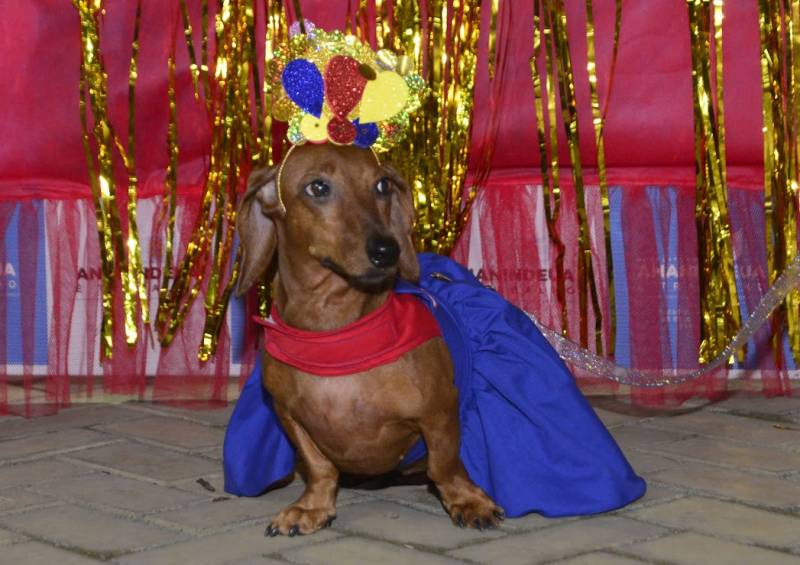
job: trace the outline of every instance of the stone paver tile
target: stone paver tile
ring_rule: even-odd
[[[650,448],[659,452],[672,454],[727,465],[738,468],[748,467],[754,469],[777,472],[791,471],[800,468],[800,453],[791,453],[777,449],[736,444],[712,438],[692,438],[675,442],[659,444]]]
[[[578,557],[552,562],[552,565],[640,565],[645,562],[636,559],[606,552],[592,552]]]
[[[494,530],[481,531],[456,527],[446,515],[439,516],[415,510],[395,503],[380,501],[371,501],[349,506],[345,511],[339,512],[337,520],[334,524],[335,529],[351,532],[398,543],[444,549],[504,536],[501,532]]]
[[[292,538],[285,536],[270,538],[263,536],[264,527],[260,525],[240,529],[179,543],[169,546],[128,555],[115,559],[115,563],[127,565],[142,565],[146,564],[161,565],[216,565],[230,561],[279,552],[318,542],[324,542],[339,536],[334,531],[326,530],[315,533],[313,537],[299,536]]]
[[[237,559],[232,561],[226,561],[221,565],[286,565],[286,561],[278,561],[271,558],[260,556],[252,556],[241,559]]]
[[[196,453],[204,456],[221,462],[223,458],[223,448],[221,444],[218,446],[201,450]]]
[[[648,483],[645,495],[636,501],[617,511],[620,512],[626,512],[643,506],[647,506],[671,499],[685,496],[685,493],[678,491],[669,489],[659,485]]]
[[[221,427],[225,427],[229,420],[234,407],[234,401],[229,406],[221,408],[207,409],[202,409],[182,408],[163,404],[149,403],[145,404],[137,403],[130,403],[124,406],[130,411],[154,415],[162,415],[177,418],[183,418],[190,421],[201,422],[214,426]]]
[[[790,426],[776,426],[776,422],[728,414],[702,411],[697,413],[666,418],[659,418],[649,421],[646,425],[648,429],[658,429],[722,437],[745,442],[749,442],[764,446],[773,446],[785,444],[800,444],[800,429],[794,429]]]
[[[766,398],[762,396],[742,395],[737,395],[725,401],[715,404],[710,408],[714,411],[737,411],[745,413],[784,414],[795,411],[800,411],[800,396]]]
[[[789,547],[798,544],[800,528],[800,519],[786,515],[765,511],[734,503],[699,497],[689,497],[658,505],[635,510],[630,515],[646,521],[682,529],[689,529],[714,535],[735,537],[739,539],[778,547],[782,546]]]
[[[30,488],[59,498],[142,513],[175,507],[207,498],[177,489],[160,486],[155,484],[100,472],[89,475],[56,480],[38,484]]]
[[[649,478],[680,487],[694,489],[714,494],[726,498],[730,498],[760,505],[781,508],[789,508],[800,504],[800,484],[782,478],[756,475],[729,469],[709,466],[697,463],[686,463],[683,467],[668,469],[650,474]]]
[[[50,416],[28,419],[18,417],[7,421],[3,421],[0,425],[0,439],[57,431],[73,428],[79,428],[121,421],[141,418],[146,415],[121,408],[115,405],[86,405],[72,408],[62,409],[56,414]]]
[[[685,465],[686,463],[677,459],[656,454],[648,453],[632,450],[628,450],[625,455],[631,465],[638,474],[642,475],[651,473],[665,469],[679,467]]]
[[[421,506],[433,512],[441,513],[442,516],[447,516],[437,496],[429,490],[427,485],[403,485],[399,486],[393,486],[382,489],[372,490],[355,490],[365,495],[392,501],[395,500]]]
[[[654,445],[669,442],[673,442],[688,438],[693,434],[662,430],[651,428],[646,428],[639,425],[631,425],[627,426],[614,428],[609,431],[620,446],[626,452],[638,448],[648,448]]]
[[[6,441],[0,441],[0,462],[4,460],[9,461],[17,459],[73,449],[114,440],[111,436],[94,431],[82,429],[68,429],[62,431],[54,432]]]
[[[416,565],[443,565],[463,562],[442,556],[413,550],[409,548],[380,541],[376,541],[358,538],[346,538],[327,543],[319,544],[284,553],[287,559],[294,562],[312,565],[319,564],[358,564],[405,565],[412,564]]]
[[[0,516],[0,524],[13,529],[64,547],[71,547],[103,557],[152,545],[174,541],[179,536],[175,532],[128,520],[106,513],[70,505],[63,505],[17,514]]]
[[[642,419],[642,416],[636,416],[595,407],[593,407],[595,412],[605,426],[609,428],[638,421]]]
[[[361,490],[357,492],[383,500],[395,501],[401,504],[412,506],[417,509],[432,513],[444,520],[449,522],[449,518],[438,499],[433,493],[429,492],[426,485],[405,485],[376,490]],[[500,531],[526,531],[552,525],[558,521],[566,522],[572,518],[562,519],[547,518],[539,514],[533,513],[517,518],[508,518],[501,523]]]
[[[544,562],[577,554],[626,544],[662,535],[667,530],[659,526],[639,522],[618,516],[599,516],[592,518],[574,521],[560,525],[471,546],[449,552],[452,556],[482,563],[512,565],[527,565]]]
[[[78,465],[56,459],[43,459],[34,461],[5,466],[0,466],[0,489],[19,487],[34,484],[45,480],[58,479],[88,474],[92,471]]]
[[[101,562],[79,554],[40,543],[31,541],[33,542],[18,543],[12,546],[4,547],[0,551],[0,562],[12,564],[12,563],[28,565],[82,565],[97,564]]]
[[[280,489],[277,489],[259,497],[237,497],[220,492],[216,502],[209,500],[180,509],[154,514],[156,518],[170,522],[180,526],[200,530],[223,527],[227,525],[250,520],[258,520],[266,522],[277,514],[284,508],[296,500],[302,493],[304,488],[301,483]]]
[[[222,466],[220,465],[217,473],[204,474],[201,478],[193,478],[177,481],[170,484],[171,487],[193,493],[206,495],[211,497],[226,496],[231,496],[224,492],[224,476],[222,472]]]
[[[209,473],[217,473],[221,471],[219,463],[195,456],[175,452],[157,447],[128,442],[122,442],[116,444],[78,452],[70,456],[75,459],[92,463],[127,473],[160,481],[172,481],[202,476]]]
[[[105,425],[99,429],[110,433],[148,440],[188,449],[198,449],[218,446],[222,444],[224,437],[224,428],[212,428],[205,425],[178,419],[155,416],[145,416],[144,418]]]
[[[515,532],[528,531],[540,528],[559,525],[559,523],[564,524],[575,520],[575,518],[548,518],[536,513],[532,513],[521,517],[515,518],[507,518],[503,521],[500,530],[505,531]]]
[[[53,498],[18,488],[0,489],[0,512],[14,511],[31,506],[44,504],[53,502]]]
[[[22,538],[19,534],[0,528],[0,546],[16,541]],[[5,548],[2,549],[4,550],[0,550],[0,554],[3,554]]]
[[[664,562],[691,565],[703,563],[721,563],[733,565],[785,565],[800,564],[800,558],[783,553],[710,537],[690,532],[686,532],[626,547],[624,551],[641,557],[649,561]]]

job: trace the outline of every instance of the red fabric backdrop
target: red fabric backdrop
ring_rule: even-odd
[[[78,15],[70,2],[51,0],[7,0],[0,23],[0,140],[0,251],[0,265],[6,264],[6,285],[0,285],[0,324],[5,317],[9,338],[0,338],[0,410],[10,393],[1,385],[4,373],[24,380],[22,398],[36,398],[35,375],[47,376],[38,395],[48,404],[69,403],[69,377],[102,378],[106,391],[140,392],[146,375],[159,374],[164,398],[180,395],[180,381],[201,379],[203,399],[225,400],[227,376],[248,371],[254,341],[248,336],[244,350],[232,356],[229,336],[239,331],[227,325],[217,361],[202,366],[195,358],[201,311],[193,309],[195,327],[188,327],[171,350],[161,352],[149,342],[132,351],[120,345],[112,363],[97,363],[98,285],[96,279],[81,276],[99,267],[78,109],[80,46]],[[696,240],[693,215],[694,148],[689,37],[685,3],[668,0],[624,2],[618,61],[611,91],[609,73],[613,43],[614,0],[594,0],[600,104],[608,108],[605,138],[608,177],[617,213],[615,271],[625,273],[627,309],[618,315],[626,343],[617,340],[618,361],[639,367],[694,367],[697,338]],[[455,254],[513,301],[537,314],[549,327],[560,325],[554,306],[549,244],[543,240],[535,112],[529,62],[532,52],[532,2],[503,1],[498,21],[498,74],[493,87],[487,79],[486,37],[481,42],[476,90],[472,158],[477,158],[488,142],[494,144],[492,175],[481,191],[472,224]],[[176,39],[180,157],[178,176],[183,226],[179,238],[187,237],[206,165],[211,132],[204,112],[194,99],[177,2],[143,1],[136,107],[136,157],[141,199],[162,193],[167,161],[167,57]],[[755,3],[726,2],[724,40],[726,139],[734,222],[750,233],[763,234],[759,205],[763,186],[758,14]],[[119,132],[127,129],[127,77],[136,0],[107,1],[101,39],[109,80],[109,114]],[[576,76],[582,156],[589,168],[595,161],[586,63],[585,2],[567,0],[570,44]],[[762,235],[735,238],[740,272],[749,273],[740,286],[747,312],[765,289]],[[302,0],[304,16],[326,29],[344,28],[346,15],[358,1]],[[772,370],[764,336],[751,355],[749,368]],[[44,323],[47,345],[44,362],[37,358],[36,333]],[[164,229],[153,219],[146,237],[158,250]],[[46,322],[32,322],[41,296],[48,296]],[[567,243],[574,237],[575,226],[567,212],[561,225]],[[767,390],[774,394],[788,390],[780,371]],[[199,2],[188,2],[195,29],[200,25]],[[83,327],[80,339],[91,343],[75,350],[73,329]],[[45,283],[37,282],[33,273],[37,263],[45,264]],[[565,182],[565,207],[574,209],[574,196]],[[596,187],[588,187],[589,208],[596,210]],[[561,130],[561,161],[567,163],[567,151]],[[156,253],[145,264],[161,268]],[[153,198],[149,205],[155,214],[161,199]],[[489,10],[484,9],[483,30],[487,29]],[[568,261],[574,261],[574,245],[568,251]],[[689,390],[706,393],[705,384]],[[256,3],[260,20],[264,5]]]

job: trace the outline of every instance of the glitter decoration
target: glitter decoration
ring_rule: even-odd
[[[300,21],[298,20],[290,24],[288,33],[290,38],[302,33],[301,28]],[[304,18],[303,22],[306,34],[313,34],[317,26],[312,22]]]
[[[284,90],[290,99],[303,111],[316,117],[320,116],[322,111],[324,92],[323,79],[321,73],[313,63],[304,59],[296,59],[287,64],[281,75],[281,79]]]
[[[281,97],[277,97],[273,100],[272,115],[276,120],[287,122],[291,119],[295,112],[297,112],[298,108],[288,97],[283,96]]]
[[[308,114],[301,114],[299,129],[303,139],[313,143],[322,143],[327,139],[328,135],[329,118],[324,115],[318,118]]]
[[[399,74],[389,71],[385,71],[378,74],[375,80],[368,82],[364,90],[360,108],[360,118],[364,123],[377,122],[391,117],[403,110],[407,103],[409,96],[409,89],[405,80]]]
[[[386,49],[380,49],[376,54],[376,62],[382,69],[387,70],[392,70],[397,68],[398,62],[398,57],[395,53],[390,50]]]
[[[360,72],[360,64],[357,60],[347,56],[336,56],[331,59],[326,67],[325,74],[325,99],[331,111],[337,118],[345,119],[360,101],[368,80]],[[342,126],[336,125],[335,129],[342,131]]]
[[[302,122],[304,117],[309,115],[299,112],[290,118],[289,125],[288,123],[287,138],[290,143],[297,145],[303,144],[307,140],[302,131]]]
[[[419,108],[428,91],[425,80],[414,72],[414,61],[404,55],[395,55],[390,51],[382,49],[377,53],[355,36],[336,31],[329,32],[309,26],[310,22],[305,22],[306,30],[313,29],[313,33],[294,33],[286,44],[275,50],[266,72],[267,79],[274,85],[271,92],[273,118],[288,121],[287,139],[293,144],[326,141],[317,137],[322,126],[327,132],[327,140],[337,144],[356,144],[360,147],[370,147],[377,151],[386,151],[403,138],[408,127],[410,113]],[[317,82],[310,77],[319,73],[323,94],[322,103],[316,104]],[[312,115],[320,121],[304,120],[303,115]],[[314,94],[301,92],[304,87],[314,89]],[[313,65],[317,73],[311,73],[309,65]],[[292,69],[287,77],[286,69]],[[301,67],[302,73],[294,71]]]
[[[355,141],[357,136],[356,127],[349,120],[335,116],[329,121],[327,126],[328,138],[331,142],[341,145],[350,145]]]
[[[353,144],[359,147],[366,148],[374,144],[377,139],[379,134],[379,130],[376,124],[372,123],[360,124],[359,120],[355,120],[354,125],[356,128],[356,137]]]
[[[649,388],[671,386],[697,380],[725,366],[736,352],[746,346],[756,332],[770,317],[796,288],[800,283],[800,255],[796,255],[769,289],[762,297],[750,315],[742,324],[737,332],[725,345],[714,358],[699,368],[692,371],[664,370],[637,370],[621,366],[584,348],[556,332],[545,327],[531,314],[526,312],[527,316],[536,324],[544,336],[553,346],[564,361],[589,372],[595,376],[611,380],[620,384],[643,388]]]
[[[800,103],[800,38],[798,34],[800,18],[800,1],[792,0],[791,4],[759,1],[759,19],[761,54],[764,181],[764,214],[768,280],[771,284],[788,266],[798,251],[798,217],[800,213],[797,195],[800,172],[797,155],[800,150],[800,123],[796,120]],[[785,325],[788,335],[789,345],[796,364],[800,364],[800,288],[787,295],[785,301],[776,311],[772,319],[772,341],[776,367],[784,365],[784,333],[781,328]],[[722,7],[715,4],[715,44],[722,27]],[[721,55],[717,55],[717,69],[721,67]]]

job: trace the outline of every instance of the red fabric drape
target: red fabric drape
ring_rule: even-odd
[[[172,347],[162,352],[149,334],[131,351],[118,334],[113,361],[100,363],[97,354],[100,313],[99,256],[78,112],[80,43],[77,14],[70,3],[51,0],[8,0],[0,20],[0,140],[0,265],[6,270],[0,285],[0,408],[30,413],[31,406],[56,406],[71,402],[70,389],[89,396],[100,383],[104,391],[140,395],[149,376],[155,378],[154,399],[225,401],[228,377],[248,370],[254,354],[255,330],[236,317],[244,305],[238,303],[225,326],[216,360],[202,365],[195,357],[203,320],[201,295]],[[696,236],[693,225],[694,147],[688,22],[684,3],[660,0],[624,3],[617,66],[609,89],[615,2],[594,1],[597,48],[598,90],[602,107],[607,107],[605,141],[609,183],[617,190],[615,276],[625,273],[628,310],[618,310],[617,361],[639,368],[693,367],[697,342]],[[533,93],[528,60],[532,54],[532,2],[500,2],[497,73],[493,83],[488,80],[485,35],[480,45],[471,159],[493,144],[492,176],[478,199],[473,220],[454,255],[552,328],[559,326],[560,309],[553,299],[553,248],[544,236]],[[151,219],[140,224],[152,292],[158,285],[164,229],[157,221],[167,162],[167,59],[176,37],[180,212],[176,248],[188,237],[197,209],[210,140],[210,128],[203,109],[194,98],[177,3],[143,2],[136,108],[136,162],[143,216]],[[755,3],[729,2],[725,6],[724,42],[726,135],[734,243],[745,312],[752,308],[767,286],[763,239],[763,215],[759,206],[763,182],[758,17]],[[109,79],[109,114],[117,131],[126,132],[128,115],[127,82],[136,0],[108,1],[100,38]],[[566,1],[577,90],[582,153],[589,185],[587,207],[594,212],[593,235],[600,236],[592,168],[595,158],[585,52],[585,2]],[[766,330],[761,330],[753,340],[746,367],[759,371],[768,394],[787,392],[786,374],[773,366]],[[303,15],[326,29],[344,28],[346,15],[357,7],[358,1],[302,0]],[[717,395],[725,381],[719,376],[664,392],[634,393],[642,403],[678,402],[694,393]],[[565,179],[562,235],[567,246],[566,269],[575,271],[574,193]],[[577,326],[577,297],[569,294],[570,327]],[[200,27],[199,2],[188,2],[194,28]],[[484,0],[483,29],[488,29],[490,1]],[[567,163],[567,148],[560,128],[561,163]],[[263,4],[256,2],[258,18],[263,18]]]

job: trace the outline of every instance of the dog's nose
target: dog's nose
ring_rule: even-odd
[[[366,246],[367,254],[372,264],[379,268],[388,268],[397,264],[400,253],[400,249],[396,240],[391,237],[375,236],[368,239]]]

